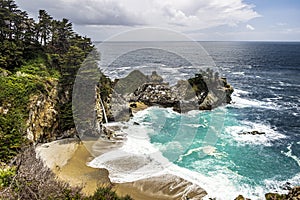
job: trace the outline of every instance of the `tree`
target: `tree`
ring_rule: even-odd
[[[39,22],[37,26],[38,28],[38,33],[40,41],[41,44],[45,46],[47,44],[49,37],[50,39],[51,27],[51,23],[52,17],[44,10],[40,10],[39,13]]]
[[[8,39],[12,40],[13,38],[13,30],[15,10],[17,9],[17,6],[13,0],[0,0],[0,13],[1,19],[0,17],[1,23],[0,21],[1,27],[1,37],[3,37],[3,39]]]

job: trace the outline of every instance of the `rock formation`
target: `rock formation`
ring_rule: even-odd
[[[270,193],[267,193],[265,196],[266,200],[299,200],[300,198],[300,186],[296,186],[298,187],[295,187],[288,191],[290,192],[287,194]]]
[[[46,84],[47,95],[43,94],[35,95],[30,98],[29,113],[28,119],[26,124],[27,128],[26,130],[28,139],[36,143],[38,140],[47,141],[56,139],[57,133],[58,122],[57,120],[58,112],[56,108],[58,101],[57,95],[58,91],[57,87],[58,83],[57,79],[52,81]]]
[[[135,70],[126,77],[117,81],[124,87],[124,83],[129,82],[134,79],[134,82],[129,83],[130,90],[123,89],[128,92],[119,92],[128,102],[141,102],[149,106],[157,105],[164,107],[172,107],[175,111],[182,112],[186,112],[192,110],[210,110],[227,103],[230,103],[231,99],[231,94],[233,93],[233,89],[227,82],[226,78],[205,77],[200,74],[196,74],[195,77],[185,80],[179,80],[177,84],[171,87],[168,83],[164,82],[161,76],[154,72],[148,77]],[[121,88],[117,84],[116,88]],[[127,91],[133,91],[130,93]],[[119,91],[120,89],[115,90]]]

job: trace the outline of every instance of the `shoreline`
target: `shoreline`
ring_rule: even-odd
[[[181,199],[187,197],[190,199],[198,199],[207,195],[206,191],[198,186],[193,185],[192,183],[174,175],[168,174],[144,179],[127,183],[112,183],[109,178],[109,171],[105,169],[93,168],[88,166],[86,163],[90,161],[95,157],[88,151],[95,141],[90,141],[82,143],[74,139],[64,139],[40,145],[36,149],[37,157],[40,157],[44,164],[52,170],[60,180],[67,182],[74,187],[79,186],[83,188],[82,192],[87,195],[92,195],[98,186],[112,186],[113,190],[115,190],[117,194],[121,196],[130,195],[133,199],[156,200]],[[110,147],[108,143],[103,142],[103,148],[107,150],[115,147]]]

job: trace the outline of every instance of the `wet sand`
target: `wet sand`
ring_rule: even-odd
[[[111,183],[108,177],[109,173],[106,169],[98,169],[87,166],[86,163],[92,160],[93,157],[87,149],[91,149],[91,147],[95,141],[85,141],[84,145],[73,139],[67,139],[65,140],[57,141],[39,146],[36,149],[37,154],[52,171],[57,175],[59,179],[67,182],[72,186],[79,186],[83,187],[83,192],[88,195],[92,195],[98,186],[107,186],[112,185],[114,190],[121,196],[128,194],[133,198],[137,200],[158,200],[181,199],[189,198],[187,199],[200,199],[207,194],[203,189],[185,180],[173,175],[164,175],[141,180],[129,183],[125,183],[119,184],[115,183]],[[108,152],[110,143],[105,143],[105,142],[100,145]]]

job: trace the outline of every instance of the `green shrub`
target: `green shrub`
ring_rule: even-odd
[[[23,65],[20,69],[20,72],[22,72],[26,74],[36,75],[38,76],[45,77],[50,76],[49,72],[47,70],[45,65],[40,63],[35,63],[31,64],[28,64],[24,66]]]
[[[126,195],[125,197],[120,197],[113,191],[111,187],[99,187],[92,196],[86,198],[85,200],[133,200],[130,196]]]
[[[2,167],[4,168],[0,168],[0,188],[7,187],[9,186],[13,178],[16,174],[15,168],[13,167],[14,168],[8,167]]]

